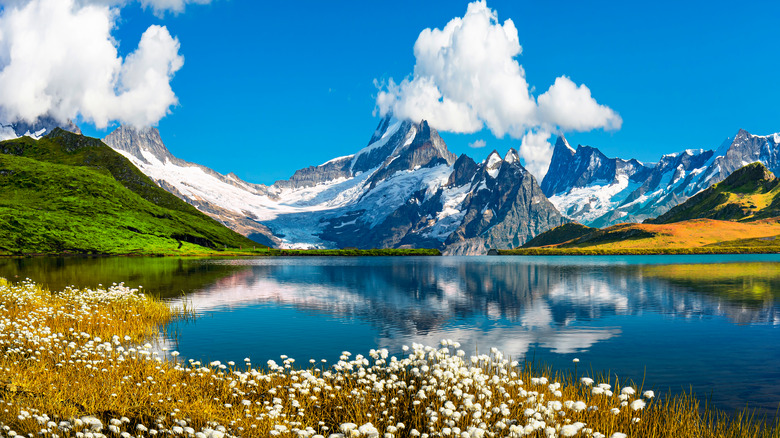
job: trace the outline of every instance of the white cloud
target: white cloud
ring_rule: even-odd
[[[609,130],[621,129],[622,121],[621,117],[611,109],[603,105],[599,105],[591,95],[590,89],[583,84],[578,86],[567,77],[563,76],[557,78],[548,91],[538,97],[538,103],[540,118],[547,121],[551,124],[559,127],[563,130],[586,131],[598,128],[603,128]]]
[[[176,13],[182,12],[188,4],[192,3],[197,4],[206,4],[211,2],[211,0],[76,0],[76,5],[81,7],[88,5],[107,6],[112,7],[117,6],[121,6],[138,1],[143,7],[152,9],[158,15],[168,11]],[[0,0],[0,6],[12,7],[13,6],[19,7],[28,4],[32,0]]]
[[[538,131],[528,131],[522,138],[518,154],[524,160],[526,169],[535,177],[540,184],[546,173],[551,159],[553,150],[548,140],[552,134],[549,131],[542,130]]]
[[[142,34],[138,47],[123,59],[117,52],[117,43],[111,35],[120,14],[118,7],[128,2],[116,0],[0,0],[0,74],[0,120],[6,123],[21,120],[32,122],[40,116],[49,115],[62,121],[79,117],[102,129],[113,121],[140,126],[154,125],[178,103],[170,84],[172,77],[182,67],[184,60],[179,53],[179,43],[164,26],[151,26]],[[159,12],[165,10],[179,12],[189,0],[142,0],[142,4]],[[202,4],[208,0],[195,0]]]
[[[165,11],[170,11],[178,13],[183,11],[186,5],[191,3],[198,4],[205,4],[210,3],[211,0],[141,0],[141,4],[145,7],[150,7],[158,14],[159,14]]]
[[[486,145],[486,141],[483,139],[478,139],[468,145],[471,148],[484,148]]]
[[[499,22],[495,11],[488,8],[484,0],[469,3],[465,16],[454,18],[441,29],[426,29],[421,32],[414,46],[416,62],[413,74],[399,83],[390,80],[385,84],[378,84],[379,90],[376,103],[381,115],[392,111],[395,117],[417,121],[425,119],[438,130],[460,133],[474,133],[486,127],[498,138],[508,134],[514,138],[524,138],[523,144],[533,145],[524,155],[536,159],[548,155],[548,163],[535,162],[526,167],[547,168],[553,145],[547,144],[550,153],[541,154],[540,134],[558,131],[585,131],[599,128],[608,129],[619,129],[622,121],[617,113],[593,99],[589,88],[583,84],[579,86],[563,75],[537,100],[533,95],[525,77],[525,71],[515,58],[522,52],[517,29],[511,19]]]

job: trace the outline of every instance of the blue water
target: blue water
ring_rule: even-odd
[[[21,260],[0,268],[0,274],[56,284],[72,276],[107,282],[106,276],[168,296],[178,293],[197,310],[196,320],[172,324],[168,329],[170,348],[180,351],[183,358],[242,362],[248,356],[256,366],[286,354],[305,367],[310,359],[336,361],[343,350],[365,354],[372,348],[382,347],[400,355],[402,346],[417,343],[436,345],[442,338],[458,341],[467,353],[486,352],[493,346],[516,359],[549,365],[558,370],[574,370],[572,358],[579,358],[578,374],[608,373],[623,379],[631,379],[659,393],[692,389],[703,400],[710,400],[717,407],[731,412],[747,406],[774,417],[780,404],[780,255],[745,256],[510,257],[352,258],[281,258],[226,260],[106,259],[87,261],[69,259],[50,264],[34,258],[35,270]]]
[[[309,359],[335,361],[344,349],[356,355],[380,346],[400,355],[402,346],[416,342],[434,346],[442,339],[458,340],[467,353],[485,352],[494,346],[513,358],[547,364],[561,370],[573,370],[572,358],[579,358],[578,374],[605,373],[639,383],[660,393],[690,389],[719,408],[731,411],[749,406],[773,416],[780,405],[780,255],[758,256],[498,257],[378,258],[290,258],[214,261],[237,268],[232,274],[186,296],[200,316],[192,323],[180,323],[172,327],[172,346],[188,358],[242,362],[248,356],[257,365],[285,354],[306,365]],[[667,273],[685,263],[692,272],[724,271],[730,274],[720,279],[668,277]],[[746,275],[758,266],[761,276]]]

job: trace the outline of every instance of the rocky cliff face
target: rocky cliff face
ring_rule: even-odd
[[[447,245],[453,247],[447,252],[457,254],[480,252],[487,248],[507,249],[517,247],[539,234],[566,222],[553,205],[544,195],[533,176],[520,164],[517,152],[511,148],[503,160],[495,150],[476,168],[463,203],[464,219],[447,240]]]

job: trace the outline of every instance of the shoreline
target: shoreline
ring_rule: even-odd
[[[711,248],[695,247],[693,248],[642,249],[606,249],[552,248],[529,248],[525,249],[497,250],[491,255],[508,256],[619,256],[642,255],[713,255],[768,254],[780,254],[780,249],[774,248],[748,247],[724,248]]]
[[[0,254],[0,258],[43,258],[48,257],[81,258],[122,257],[161,257],[206,258],[231,257],[252,257],[256,258],[271,257],[328,257],[332,256],[353,257],[371,257],[390,256],[394,257],[421,256],[442,256],[441,250],[435,249],[418,248],[412,249],[313,249],[309,250],[299,249],[271,249],[235,250],[231,249],[219,251],[199,253],[190,252],[186,253],[74,253],[70,252],[56,253],[44,253]]]

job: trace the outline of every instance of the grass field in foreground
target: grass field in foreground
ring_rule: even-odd
[[[398,358],[388,356],[387,350],[372,350],[366,357],[345,352],[333,365],[317,362],[300,365],[283,355],[278,363],[270,359],[261,369],[246,358],[243,364],[177,360],[178,352],[156,351],[150,343],[165,322],[187,314],[118,284],[108,289],[74,290],[52,293],[31,283],[12,284],[0,279],[0,435],[12,437],[20,435],[81,438],[175,436],[202,438],[282,436],[319,438],[398,437],[597,437],[779,437],[778,423],[768,425],[743,413],[732,417],[708,411],[701,415],[697,400],[689,395],[658,400],[653,393],[629,384],[590,378],[575,379],[569,374],[533,370],[511,361],[495,349],[486,355],[467,357],[456,342],[444,341],[438,348],[414,345]]]

